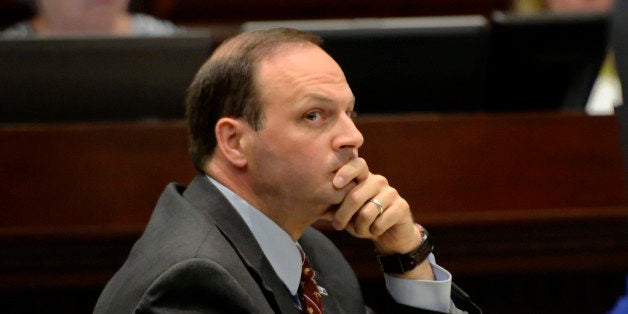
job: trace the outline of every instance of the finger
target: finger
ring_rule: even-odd
[[[373,236],[370,230],[373,223],[382,216],[390,205],[391,197],[391,193],[386,190],[367,201],[362,207],[354,216],[349,223],[355,231],[357,233],[363,238],[372,238]],[[379,207],[374,201],[376,200],[381,204],[382,208],[381,215]]]
[[[347,185],[347,184],[355,179],[358,183],[365,180],[368,176],[369,172],[368,166],[363,158],[354,158],[342,166],[337,172],[333,180],[333,184],[336,188],[340,189]]]
[[[393,227],[401,222],[408,216],[409,210],[409,206],[407,202],[402,197],[397,197],[390,205],[385,211],[384,214],[380,215],[369,227],[368,231],[374,238],[380,237],[387,232]]]
[[[379,194],[367,200],[364,204],[348,223],[361,237],[373,238],[373,235],[370,230],[373,223],[385,214],[386,211],[398,195],[395,189],[387,185],[385,188],[380,190]],[[382,177],[382,184],[386,183],[385,179]],[[381,212],[380,210],[380,206],[381,204]]]
[[[384,188],[388,186],[388,182],[383,176],[370,174],[367,179],[365,179],[348,192],[345,198],[335,213],[332,224],[337,230],[341,230],[345,228],[349,222],[360,209],[371,199],[380,193]]]

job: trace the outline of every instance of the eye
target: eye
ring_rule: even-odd
[[[357,118],[358,114],[356,111],[350,110],[351,111],[347,111],[347,115],[348,115],[350,119],[355,120]]]
[[[307,112],[304,117],[308,120],[312,121],[316,121],[320,119],[322,117],[322,113],[319,111],[309,111],[311,112]]]

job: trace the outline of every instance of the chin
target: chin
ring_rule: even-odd
[[[329,207],[320,215],[319,220],[330,221],[332,220],[336,212],[340,206],[340,204],[336,204]]]

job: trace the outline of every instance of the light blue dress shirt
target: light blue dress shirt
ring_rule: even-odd
[[[211,177],[207,177],[227,199],[241,216],[254,235],[264,254],[279,277],[284,283],[291,294],[296,296],[301,274],[301,257],[297,247],[298,243],[292,240],[290,236],[273,221],[232,191]],[[403,279],[384,274],[387,288],[394,300],[401,304],[436,311],[446,312],[452,310],[452,305],[450,297],[452,277],[449,272],[435,263],[434,255],[430,254],[429,258],[435,277],[436,281]]]

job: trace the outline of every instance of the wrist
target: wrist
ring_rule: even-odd
[[[404,226],[403,225],[404,230],[403,233],[396,231],[399,234],[392,237],[388,237],[384,242],[382,238],[375,240],[374,238],[375,252],[379,255],[405,254],[411,251],[420,245],[422,241],[422,236],[418,224],[411,222]]]
[[[418,266],[427,263],[429,267],[429,262],[425,260],[433,250],[433,246],[430,242],[428,233],[421,225],[415,224],[418,234],[419,244],[409,251],[404,253],[386,254],[378,253],[378,259],[381,269],[385,272],[391,274],[402,274],[414,270]],[[424,272],[427,267],[422,267]]]

